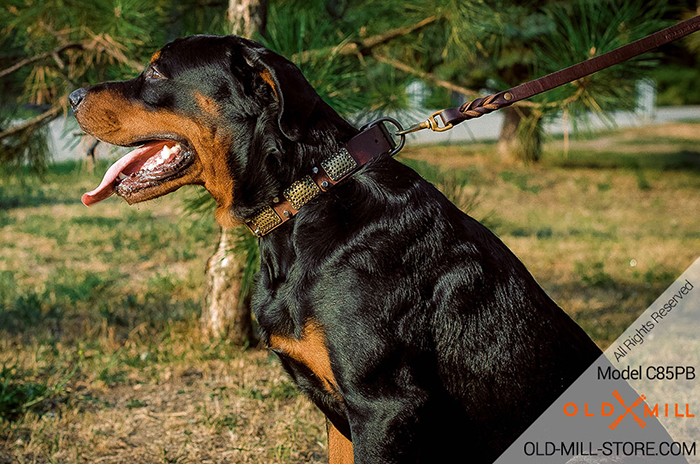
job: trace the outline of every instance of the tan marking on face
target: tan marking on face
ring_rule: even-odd
[[[267,69],[260,73],[261,78],[271,87],[276,97],[278,97],[277,91],[274,80],[272,76],[270,71]]]
[[[197,91],[194,91],[193,94],[195,100],[198,106],[206,113],[213,116],[219,116],[220,112],[219,105],[212,99],[208,97]]]
[[[305,325],[300,339],[272,334],[270,338],[270,348],[280,351],[286,356],[305,366],[312,371],[323,384],[327,391],[340,398],[336,383],[335,377],[332,371],[324,330],[320,324],[312,321]]]
[[[353,443],[338,431],[329,419],[326,419],[328,440],[328,452],[329,464],[354,464]]]
[[[124,98],[121,94],[110,89],[105,89],[89,93],[76,113],[76,117],[82,129],[106,142],[118,145],[127,145],[139,140],[156,139],[165,134],[187,139],[196,151],[197,158],[185,176],[167,181],[156,187],[145,190],[143,195],[136,194],[132,202],[139,202],[161,196],[174,190],[185,184],[199,184],[204,186],[218,203],[216,218],[223,227],[232,227],[240,223],[230,213],[234,201],[233,196],[234,179],[226,161],[233,136],[225,130],[212,130],[213,118],[202,118],[198,120],[176,112],[161,109],[157,110],[147,109],[143,104]]]
[[[161,54],[161,50],[157,50],[152,56],[150,60],[150,62],[151,64],[158,60]]]

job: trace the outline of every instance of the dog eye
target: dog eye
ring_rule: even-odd
[[[149,72],[148,77],[151,79],[160,79],[165,77],[156,69],[152,67]]]

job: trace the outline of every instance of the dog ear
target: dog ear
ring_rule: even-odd
[[[260,78],[270,86],[279,104],[278,125],[283,135],[292,141],[301,141],[307,133],[311,116],[321,99],[303,75],[297,66],[290,61],[255,42],[244,39],[238,38],[241,45],[240,50],[247,62],[257,73]]]

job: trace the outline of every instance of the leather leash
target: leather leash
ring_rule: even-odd
[[[429,129],[439,132],[447,130],[466,120],[482,116],[498,109],[509,106],[516,102],[544,92],[622,62],[700,30],[700,15],[689,19],[609,52],[540,78],[494,94],[467,102],[459,107],[441,110],[434,113],[425,121],[414,125],[405,130],[397,132],[396,135],[402,135],[424,129]],[[442,126],[437,122],[437,115],[442,121]]]
[[[304,204],[348,177],[371,160],[383,155],[393,156],[403,148],[406,134],[424,129],[440,132],[447,130],[468,119],[475,118],[583,77],[619,63],[700,30],[700,15],[692,18],[607,53],[502,92],[473,100],[455,108],[441,110],[434,113],[425,121],[404,130],[397,120],[386,117],[378,119],[367,124],[335,154],[312,169],[312,173],[294,182],[282,192],[282,197],[275,198],[272,205],[266,206],[257,211],[245,223],[256,236],[262,237],[292,218]],[[401,139],[397,144],[383,123],[392,123],[399,130],[394,134]],[[442,121],[442,126],[437,120],[438,115]]]

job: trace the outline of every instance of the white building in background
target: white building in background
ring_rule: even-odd
[[[656,82],[650,78],[644,78],[639,80],[635,83],[636,97],[636,107],[635,112],[640,119],[645,120],[653,120],[656,112],[656,103],[657,97]]]

